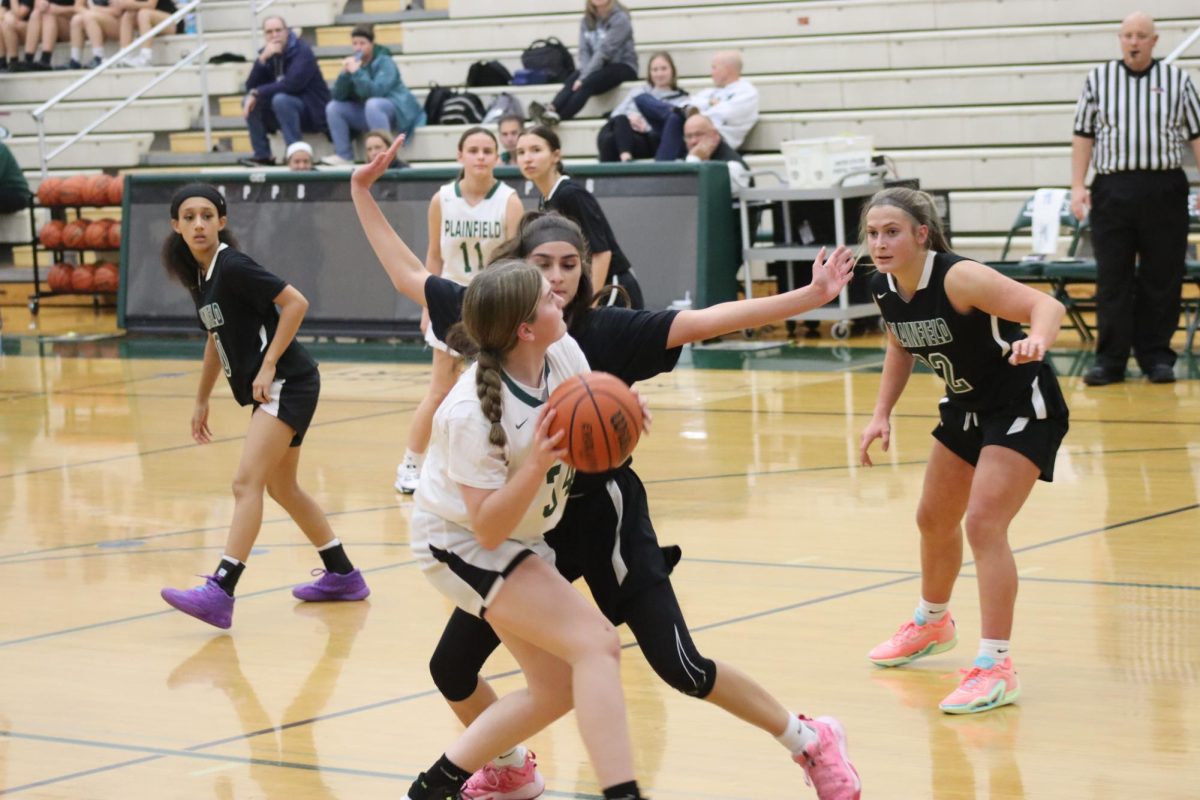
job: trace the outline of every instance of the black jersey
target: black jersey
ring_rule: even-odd
[[[984,411],[1027,401],[1034,404],[1032,387],[1042,366],[1041,362],[1031,362],[1016,366],[1010,365],[1011,343],[1026,337],[1020,325],[974,309],[963,315],[955,310],[945,292],[944,282],[947,273],[957,262],[969,260],[955,254],[930,252],[917,292],[907,302],[900,298],[891,275],[875,273],[870,280],[870,289],[889,331],[905,349],[941,377],[945,383],[947,400],[969,411]]]
[[[564,176],[551,191],[550,196],[539,201],[539,210],[553,210],[574,221],[579,225],[592,253],[611,251],[612,256],[609,268],[609,276],[625,274],[630,270],[630,263],[618,244],[615,236],[597,200],[585,187]]]
[[[222,245],[211,268],[193,298],[202,327],[211,334],[227,379],[237,403],[244,406],[253,404],[252,383],[262,365],[265,352],[276,332],[280,316],[273,301],[288,284],[243,253]],[[302,346],[293,339],[278,361],[276,367],[276,380],[309,375],[318,365]]]

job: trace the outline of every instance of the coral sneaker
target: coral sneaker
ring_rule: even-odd
[[[1011,657],[997,663],[993,659],[980,656],[970,670],[959,670],[964,676],[958,688],[944,699],[938,706],[943,712],[951,714],[968,714],[981,712],[1012,703],[1019,698],[1020,688],[1016,673],[1012,666]]]
[[[461,791],[461,797],[467,800],[531,800],[538,797],[543,793],[545,786],[543,778],[537,770],[536,755],[527,750],[523,765],[519,767],[498,767],[494,762],[490,762],[471,776]]]
[[[160,595],[168,604],[181,611],[214,626],[224,629],[230,629],[235,600],[222,589],[214,576],[204,576],[205,583],[192,589],[184,590],[165,588],[161,590]]]
[[[858,800],[861,796],[861,782],[855,769],[848,759],[846,735],[840,722],[836,718],[825,716],[814,720],[801,715],[800,719],[817,733],[819,739],[805,751],[794,756],[794,760],[804,768],[807,784],[815,788],[819,800]]]
[[[311,602],[336,601],[355,601],[364,599],[371,593],[359,569],[355,569],[344,575],[318,568],[311,571],[312,576],[319,576],[317,580],[310,583],[294,587],[292,591],[293,596],[299,600]]]
[[[953,648],[957,642],[956,625],[948,611],[939,623],[918,624],[914,621],[905,622],[889,640],[878,645],[868,653],[868,659],[877,665],[888,667],[904,665],[922,657],[945,652]]]

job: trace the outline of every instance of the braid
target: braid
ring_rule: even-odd
[[[500,423],[502,411],[501,374],[500,360],[495,353],[485,350],[480,350],[477,357],[476,389],[483,413],[491,423],[489,441],[495,446],[505,448],[507,441],[503,428]]]

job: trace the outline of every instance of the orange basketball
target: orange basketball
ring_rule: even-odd
[[[53,265],[47,276],[47,282],[52,292],[62,292],[71,291],[72,287],[71,277],[72,269],[71,265],[59,262]]]
[[[112,180],[110,176],[103,174],[88,176],[84,194],[84,198],[86,203],[94,205],[108,205],[108,187]]]
[[[58,188],[58,204],[68,206],[77,206],[86,202],[86,193],[88,176],[82,175],[74,175],[64,180]]]
[[[71,275],[72,288],[77,292],[91,292],[93,289],[95,268],[93,264],[79,264],[74,269]]]
[[[89,222],[84,219],[77,219],[65,225],[62,234],[62,242],[63,246],[69,249],[82,249],[84,246],[84,239]]]
[[[108,230],[112,223],[112,220],[102,219],[90,222],[85,231],[84,240],[85,245],[88,249],[97,250],[107,249],[108,239]]]
[[[121,223],[114,220],[108,230],[107,241],[108,248],[112,250],[119,250],[121,245]]]
[[[51,220],[41,227],[38,234],[39,240],[42,246],[48,249],[56,249],[61,247],[63,230],[65,224],[60,220]]]
[[[631,389],[617,377],[600,371],[574,376],[560,384],[550,396],[549,403],[556,411],[555,419],[551,422],[550,432],[565,431],[564,445],[567,450],[566,463],[583,473],[598,473],[614,469],[624,463],[637,444],[642,428],[641,406]]]
[[[114,293],[118,290],[119,272],[118,267],[114,264],[110,262],[101,262],[96,265],[94,276],[94,289],[99,292]]]
[[[124,184],[125,180],[124,176],[119,175],[114,177],[108,184],[107,193],[108,194],[107,201],[109,205],[118,206],[122,205]]]
[[[58,193],[63,179],[56,177],[48,177],[38,185],[37,195],[39,204],[43,206],[56,206],[59,202]]]

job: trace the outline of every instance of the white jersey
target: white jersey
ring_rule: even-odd
[[[545,374],[540,388],[524,387],[502,372],[502,424],[508,444],[503,450],[488,442],[491,423],[484,417],[476,389],[476,364],[465,371],[435,413],[431,441],[415,496],[415,507],[459,527],[470,537],[470,521],[459,484],[490,490],[502,488],[531,453],[537,427],[537,417],[549,393],[571,376],[590,371],[585,357],[575,340],[566,334],[547,349]],[[539,493],[508,538],[529,544],[537,542],[561,520],[575,471],[560,462],[550,467]],[[422,551],[421,534],[414,526],[412,543],[414,552]]]
[[[460,184],[458,180],[440,187],[441,223],[440,247],[443,264],[442,276],[463,285],[468,284],[474,275],[487,264],[492,252],[506,237],[506,213],[508,201],[516,192],[504,182],[497,181],[490,192],[473,207],[462,197]]]

